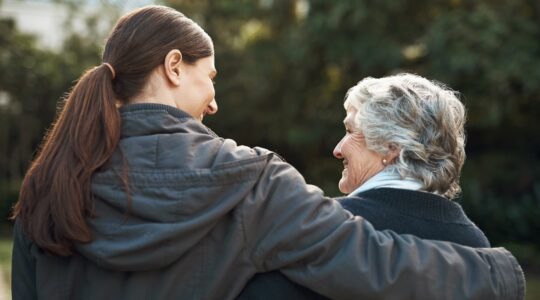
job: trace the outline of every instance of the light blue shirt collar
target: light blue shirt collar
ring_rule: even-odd
[[[365,191],[373,189],[382,188],[391,188],[411,190],[421,190],[423,186],[422,182],[420,180],[408,177],[402,179],[396,168],[392,166],[388,166],[380,172],[373,176],[360,186],[351,193],[350,192],[349,196],[355,196]]]

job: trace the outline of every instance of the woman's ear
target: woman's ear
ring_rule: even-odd
[[[389,143],[391,144],[388,144],[388,153],[385,157],[387,160],[388,161],[393,163],[395,160],[399,155],[401,150],[400,147],[393,143]]]
[[[180,81],[182,62],[182,55],[178,48],[170,51],[166,56],[164,62],[164,69],[166,77],[170,83],[176,86],[180,85]]]

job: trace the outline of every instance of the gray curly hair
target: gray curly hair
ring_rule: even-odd
[[[423,190],[440,194],[450,199],[455,198],[460,192],[459,180],[461,169],[465,159],[465,135],[464,131],[465,115],[465,108],[459,100],[457,93],[441,84],[416,75],[405,73],[378,79],[369,77],[362,80],[348,91],[344,105],[346,110],[352,107],[357,111],[353,119],[354,130],[363,133],[368,148],[384,156],[388,155],[393,149],[399,149],[399,154],[395,162],[395,166],[401,177],[413,177],[423,182]]]

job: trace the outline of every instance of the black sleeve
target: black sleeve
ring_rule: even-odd
[[[20,224],[17,220],[14,229],[14,239],[12,259],[12,278],[11,282],[12,294],[12,299],[16,300],[23,299],[37,299],[35,272],[35,261],[31,254],[30,249],[32,244],[28,238],[24,234]]]

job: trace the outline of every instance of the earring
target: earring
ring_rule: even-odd
[[[387,161],[388,160],[384,159],[382,160],[382,164],[386,166],[387,165]]]

